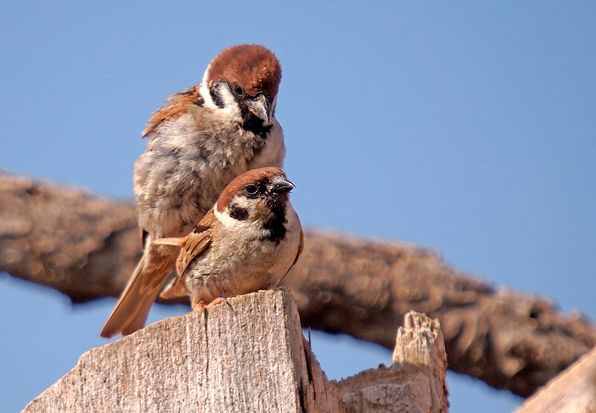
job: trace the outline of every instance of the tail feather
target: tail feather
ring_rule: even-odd
[[[102,337],[108,338],[120,333],[124,335],[131,334],[144,326],[150,309],[158,294],[166,278],[174,268],[175,259],[162,255],[154,253],[149,246],[139,262],[122,294],[100,333]]]
[[[173,238],[159,238],[152,241],[154,245],[165,245],[172,246],[181,247],[185,244],[187,237],[175,237]]]

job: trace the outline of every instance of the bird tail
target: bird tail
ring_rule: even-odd
[[[120,333],[127,335],[143,328],[151,307],[157,296],[166,278],[174,268],[175,260],[175,255],[167,254],[160,254],[158,250],[151,245],[151,240],[148,245],[122,294],[100,333],[102,337],[108,338]]]

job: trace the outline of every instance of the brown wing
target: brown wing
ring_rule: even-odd
[[[212,240],[212,225],[216,217],[211,209],[203,218],[191,233],[184,237],[180,238],[164,238],[154,241],[157,244],[177,246],[181,247],[180,253],[176,262],[177,276],[175,280],[167,285],[160,295],[161,298],[168,299],[178,298],[187,295],[184,283],[186,270],[192,261],[198,256],[207,250]]]
[[[194,231],[189,234],[186,239],[186,243],[182,248],[176,264],[177,271],[180,277],[184,275],[190,263],[207,249],[211,242],[212,229],[205,229],[199,233]]]
[[[173,94],[168,98],[167,105],[153,113],[148,123],[142,133],[142,137],[146,137],[152,134],[166,121],[170,119],[174,119],[181,115],[184,111],[185,106],[189,104],[197,104],[201,105],[202,99],[199,92],[199,86],[195,85],[180,93]]]

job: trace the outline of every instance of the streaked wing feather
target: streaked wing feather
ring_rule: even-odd
[[[195,232],[196,230],[192,232],[187,236],[185,245],[182,248],[176,264],[178,274],[181,279],[184,276],[189,264],[198,256],[206,250],[210,244],[212,239],[212,231],[209,227],[200,232]]]
[[[160,295],[161,298],[168,299],[172,299],[182,297],[186,295],[186,289],[184,283],[186,271],[191,262],[198,256],[206,251],[211,243],[212,239],[212,225],[216,219],[213,210],[209,210],[191,233],[182,238],[165,238],[157,241],[166,245],[174,245],[182,247],[176,263],[177,275],[176,279],[169,283]]]
[[[186,105],[197,103],[200,98],[199,90],[199,86],[195,85],[180,93],[175,93],[168,98],[167,105],[157,110],[150,118],[142,133],[142,137],[146,137],[156,132],[161,125],[168,120],[176,118],[182,114]]]

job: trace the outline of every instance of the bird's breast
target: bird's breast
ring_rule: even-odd
[[[150,233],[162,236],[174,236],[185,235],[213,205],[221,192],[232,179],[250,169],[264,165],[279,166],[283,162],[284,150],[281,128],[272,128],[274,139],[270,140],[256,137],[252,133],[243,131],[238,124],[211,116],[207,116],[206,109],[199,108],[176,118],[164,122],[155,132],[148,148],[135,163],[135,193],[140,226]]]
[[[263,231],[260,227],[256,227],[242,231],[236,229],[230,232],[224,230],[213,239],[207,254],[199,257],[189,266],[186,276],[187,288],[207,303],[218,297],[230,297],[273,287],[278,284],[280,280],[287,272],[296,258],[300,241],[300,233],[293,229],[287,231],[287,237],[284,241],[279,243],[263,240]]]

